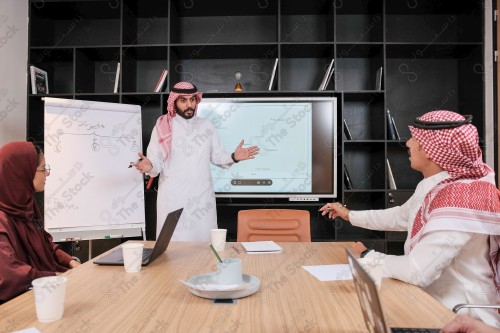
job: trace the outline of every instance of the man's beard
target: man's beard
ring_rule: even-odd
[[[183,111],[181,110],[176,106],[176,113],[180,116],[185,119],[189,119],[193,118],[195,113],[193,108],[189,108]],[[192,114],[190,115],[186,115],[187,110],[188,111],[192,111]]]

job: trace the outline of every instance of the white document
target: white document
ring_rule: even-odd
[[[280,253],[282,252],[282,248],[277,244],[273,241],[257,241],[253,242],[241,242],[241,244],[245,249],[248,253]]]
[[[40,332],[37,328],[33,327],[25,329],[24,329],[17,331],[11,332],[14,333],[40,333]]]
[[[302,266],[304,269],[319,280],[322,281],[328,281],[349,280],[353,280],[352,274],[350,268],[348,264],[337,264],[335,265],[328,265],[306,266]]]

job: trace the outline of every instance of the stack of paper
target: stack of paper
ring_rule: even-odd
[[[273,241],[257,241],[253,242],[241,242],[241,244],[245,249],[248,253],[280,253],[282,252],[282,248],[277,244]]]

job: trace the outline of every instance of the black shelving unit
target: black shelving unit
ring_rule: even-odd
[[[143,143],[145,151],[156,119],[165,112],[168,92],[153,93],[153,89],[163,69],[168,69],[167,87],[180,80],[192,81],[207,96],[219,97],[242,96],[337,96],[339,104],[338,125],[345,119],[352,134],[352,140],[346,140],[339,126],[340,157],[338,167],[340,177],[346,165],[354,187],[348,190],[339,176],[339,198],[352,209],[382,209],[402,202],[410,196],[422,176],[410,168],[404,142],[410,135],[407,125],[417,116],[434,109],[449,109],[465,114],[472,114],[481,138],[484,138],[485,83],[483,79],[484,27],[483,1],[441,1],[423,0],[412,2],[396,0],[310,1],[293,0],[190,2],[175,0],[111,0],[30,0],[29,64],[48,71],[50,96],[142,105]],[[318,215],[317,210],[325,201],[298,204],[276,199],[233,200],[219,199],[218,204],[218,224],[229,229],[229,239],[236,238],[236,216],[239,209],[292,207],[311,211],[312,240],[363,240],[379,250],[400,254],[405,233],[376,232],[353,227],[345,223],[334,224]],[[43,104],[39,95],[28,94],[28,136],[43,144]],[[395,119],[402,140],[391,140],[387,133],[387,108]],[[318,91],[325,72],[333,58],[335,71],[326,91]],[[242,73],[243,95],[234,92],[236,70]],[[386,159],[390,161],[397,188],[391,189],[388,181]],[[151,190],[146,196],[147,212],[155,209],[156,194]],[[267,90],[275,59],[279,59],[273,91]],[[155,214],[147,214],[148,237],[154,237]],[[113,92],[116,67],[121,63],[118,94]],[[377,87],[377,72],[382,67],[381,86]]]

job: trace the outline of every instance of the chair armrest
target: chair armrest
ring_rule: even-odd
[[[500,309],[500,304],[458,304],[453,308],[452,312],[456,313],[463,308],[485,308],[496,309]]]

